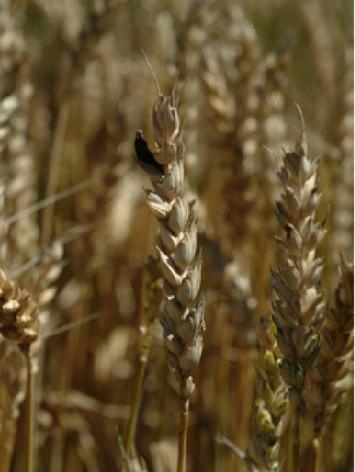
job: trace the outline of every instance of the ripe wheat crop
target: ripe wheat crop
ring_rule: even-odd
[[[353,6],[350,1],[224,0],[0,0],[0,428],[0,472],[191,472],[353,472],[353,328],[354,324],[353,207]]]

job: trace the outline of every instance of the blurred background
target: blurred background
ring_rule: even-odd
[[[310,156],[322,155],[319,186],[324,195],[318,214],[323,219],[329,206],[328,233],[320,248],[325,262],[323,283],[328,301],[333,304],[341,253],[353,260],[353,1],[227,0],[0,0],[0,139],[3,158],[0,164],[5,185],[3,216],[7,226],[4,269],[41,301],[41,335],[37,346],[38,372],[36,378],[36,472],[116,472],[121,466],[120,437],[125,436],[137,379],[147,296],[147,259],[154,251],[156,224],[146,204],[142,188],[150,185],[133,159],[135,131],[140,128],[153,150],[151,111],[157,96],[154,80],[140,48],[147,54],[164,95],[170,94],[176,76],[187,147],[186,166],[191,198],[197,198],[199,241],[203,251],[202,289],[207,297],[205,344],[201,362],[195,374],[197,389],[192,400],[188,444],[188,471],[244,471],[245,465],[230,450],[214,441],[220,432],[245,452],[251,435],[259,318],[267,313],[272,299],[269,267],[277,267],[281,256],[274,237],[279,232],[273,209],[281,188],[275,173],[283,149],[292,150],[302,128],[295,102],[304,112]],[[178,417],[177,398],[166,362],[161,330],[157,323],[149,356],[135,439],[136,452],[154,472],[175,470]],[[23,360],[17,349],[2,340],[1,394],[3,425],[1,434],[10,458],[1,470],[22,471],[24,466]],[[332,467],[323,471],[345,472],[353,470],[353,377],[348,376],[345,394],[334,415],[332,432],[326,442]],[[306,464],[310,438],[304,433],[301,456]]]

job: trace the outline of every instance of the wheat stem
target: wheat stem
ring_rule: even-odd
[[[62,156],[64,139],[70,110],[70,100],[66,97],[60,108],[59,116],[53,142],[50,158],[49,176],[48,178],[46,190],[46,197],[49,198],[56,193],[57,186],[60,166]],[[42,221],[43,226],[42,231],[42,247],[48,246],[51,240],[51,231],[53,222],[54,206],[46,206],[43,212]]]
[[[186,472],[186,462],[187,440],[188,421],[189,411],[189,401],[184,394],[187,387],[186,383],[186,379],[183,379],[181,386],[181,393],[179,401],[180,415],[179,433],[178,444],[178,451],[177,472]]]
[[[303,385],[299,388],[289,388],[289,394],[290,404],[292,408],[291,438],[289,445],[289,449],[288,454],[290,458],[291,467],[289,472],[299,472],[300,440],[300,408],[302,397],[303,389]]]
[[[149,255],[148,261],[145,267],[147,279],[145,283],[145,292],[144,309],[142,305],[141,311],[144,311],[144,315],[147,326],[142,328],[144,334],[141,351],[140,364],[134,399],[131,411],[126,439],[125,450],[126,455],[129,459],[132,445],[135,433],[137,420],[142,393],[143,381],[147,366],[150,348],[152,343],[153,334],[157,326],[156,320],[160,313],[162,293],[161,280],[161,273],[158,260]]]
[[[130,416],[127,437],[126,439],[125,452],[128,457],[130,456],[131,446],[132,445],[136,427],[136,423],[139,409],[141,395],[144,375],[146,370],[148,356],[142,355],[140,361],[139,375],[136,387],[134,399]]]
[[[30,344],[24,350],[26,358],[27,364],[27,394],[26,398],[27,420],[26,454],[27,459],[26,468],[26,472],[33,472],[34,452],[34,389],[34,372],[32,364],[32,357],[30,351]]]
[[[310,466],[310,472],[320,472],[320,462],[321,456],[320,458],[321,448],[321,442],[319,438],[318,437],[314,437],[312,441],[311,453]]]
[[[152,331],[148,329],[148,330],[144,337],[140,362],[139,372],[131,413],[129,421],[128,430],[126,439],[125,450],[127,457],[130,457],[130,453],[135,433],[138,414],[139,410],[140,402],[142,391],[143,381],[146,370],[147,364],[150,348],[152,341]]]

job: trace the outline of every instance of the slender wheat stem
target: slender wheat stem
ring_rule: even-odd
[[[125,449],[126,456],[130,458],[130,453],[134,437],[142,392],[143,388],[143,381],[146,371],[150,348],[152,343],[153,334],[157,326],[156,321],[160,313],[161,289],[160,279],[161,275],[160,271],[157,267],[158,261],[151,256],[150,256],[146,267],[148,275],[148,279],[145,285],[145,292],[146,300],[145,313],[147,321],[147,326],[143,328],[144,332],[141,351],[139,373],[130,417],[129,421],[128,430],[126,438]]]
[[[34,460],[34,371],[32,362],[32,358],[29,347],[25,352],[27,363],[27,395],[26,399],[27,413],[27,422],[26,455],[27,459],[26,468],[26,472],[33,472]]]
[[[186,462],[187,440],[188,423],[189,411],[189,406],[190,400],[185,397],[183,393],[186,389],[186,380],[184,380],[182,384],[181,393],[179,401],[180,421],[179,426],[178,449],[178,457],[177,472],[186,472]]]
[[[140,363],[138,378],[130,417],[129,422],[127,435],[126,440],[125,448],[125,452],[128,458],[130,456],[131,448],[133,442],[136,426],[139,409],[143,383],[145,373],[147,364],[149,348],[150,348],[150,341],[143,347]]]

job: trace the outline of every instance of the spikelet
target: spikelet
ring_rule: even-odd
[[[246,241],[250,224],[249,215],[254,203],[254,194],[250,190],[250,166],[257,147],[257,123],[256,114],[258,99],[256,91],[256,70],[259,51],[256,33],[250,22],[246,19],[238,5],[226,1],[218,17],[220,27],[223,32],[224,41],[209,42],[203,51],[203,70],[201,76],[206,94],[206,115],[209,119],[208,125],[211,130],[207,138],[214,148],[213,155],[218,151],[219,159],[211,161],[211,174],[210,193],[213,197],[209,203],[211,221],[215,231],[222,242],[223,251],[230,254],[242,241]]]
[[[185,149],[180,121],[175,102],[174,94],[168,98],[160,94],[153,108],[153,127],[156,145],[152,154],[142,136],[142,132],[137,132],[135,144],[138,159],[138,163],[151,179],[155,191],[145,189],[148,205],[159,222],[159,231],[157,248],[162,266],[164,285],[164,307],[161,319],[169,366],[180,386],[180,396],[189,399],[194,389],[192,372],[199,362],[202,351],[202,332],[204,328],[204,300],[198,298],[201,276],[202,255],[197,255],[197,227],[193,202],[188,201],[184,167]]]

